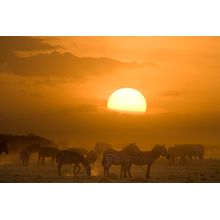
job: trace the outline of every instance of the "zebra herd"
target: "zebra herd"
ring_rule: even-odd
[[[169,159],[170,163],[176,164],[179,161],[180,164],[184,164],[187,159],[192,159],[194,158],[203,159],[205,151],[203,145],[177,145],[167,148],[163,145],[156,145],[149,151],[141,151],[138,146],[134,143],[129,144],[121,150],[116,150],[111,147],[111,145],[104,143],[97,143],[93,150],[89,151],[83,148],[69,148],[64,150],[60,149],[55,146],[43,146],[39,144],[33,144],[26,147],[20,152],[19,156],[22,163],[24,167],[29,165],[30,156],[36,152],[38,156],[37,166],[44,165],[45,161],[45,158],[51,158],[52,165],[56,159],[57,166],[57,171],[59,176],[62,176],[61,169],[64,164],[73,165],[73,175],[75,176],[79,173],[80,169],[80,163],[84,166],[87,176],[91,176],[91,170],[96,160],[102,161],[102,165],[104,170],[104,176],[107,177],[110,175],[110,169],[112,165],[117,165],[121,166],[120,177],[132,177],[131,170],[133,164],[139,166],[147,165],[146,178],[150,178],[150,172],[152,165],[159,157],[163,157]],[[8,153],[7,141],[0,141],[0,153],[4,152]]]

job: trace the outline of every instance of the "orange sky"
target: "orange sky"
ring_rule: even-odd
[[[74,144],[92,144],[99,140],[106,141],[113,143],[135,141],[143,145],[150,145],[156,143],[165,143],[169,144],[178,143],[220,143],[220,92],[219,88],[220,82],[220,37],[47,37],[36,38],[26,37],[0,37],[0,121],[1,125],[0,132],[5,133],[34,133],[59,140],[67,140]],[[132,87],[141,91],[146,98],[148,107],[146,114],[139,116],[118,114],[109,112],[106,108],[107,99],[112,92],[120,87]]]

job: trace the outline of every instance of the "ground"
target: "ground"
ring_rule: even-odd
[[[52,166],[49,161],[43,166],[37,167],[36,158],[32,158],[31,163],[28,167],[23,167],[18,159],[8,159],[8,155],[0,155],[0,183],[11,183],[146,183],[176,183],[180,182],[181,183],[220,182],[220,159],[210,159],[187,161],[186,165],[170,165],[166,159],[160,159],[153,164],[151,171],[151,179],[145,179],[146,166],[133,166],[132,169],[133,178],[119,178],[120,168],[119,166],[112,166],[109,177],[107,178],[103,176],[103,169],[100,161],[97,161],[92,170],[92,177],[87,177],[82,166],[79,175],[74,178],[72,174],[72,167],[68,165],[65,165],[62,170],[62,175],[60,178],[57,174],[57,167],[55,162]]]

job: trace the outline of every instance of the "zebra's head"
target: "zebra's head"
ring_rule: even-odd
[[[169,156],[168,152],[165,146],[165,144],[163,145],[157,145],[159,144],[155,145],[154,150],[155,151],[159,153],[157,154],[159,154],[163,157],[167,158],[168,160]]]

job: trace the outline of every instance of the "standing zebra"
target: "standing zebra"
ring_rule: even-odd
[[[131,166],[132,164],[139,165],[147,165],[147,167],[146,178],[150,178],[150,170],[152,165],[160,156],[165,157],[168,159],[169,157],[167,150],[165,147],[165,145],[155,145],[155,147],[150,151],[141,151],[138,153],[132,154],[130,162],[130,164],[125,168],[131,178],[132,176],[130,172]]]
[[[103,159],[102,163],[104,168],[104,174],[105,176],[109,176],[109,170],[112,165],[121,165],[121,168],[120,177],[122,177],[122,174],[125,178],[127,177],[126,172],[126,167],[128,167],[130,163],[131,157],[134,151],[129,149],[137,149],[136,143],[131,143],[121,151],[119,151],[111,149],[106,150],[103,155]],[[125,150],[128,149],[130,150]]]

